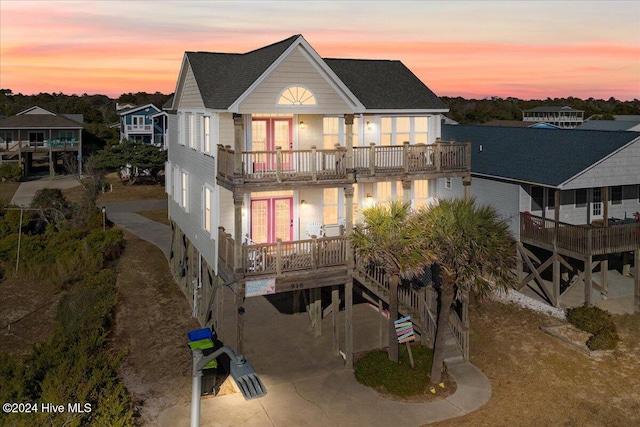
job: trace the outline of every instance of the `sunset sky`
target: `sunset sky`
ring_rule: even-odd
[[[104,94],[114,98],[126,92],[173,92],[184,51],[246,52],[301,33],[322,57],[401,60],[438,95],[480,98],[495,96],[528,99],[567,97],[631,100],[640,97],[640,1],[353,1],[114,1],[46,1],[0,0],[0,87],[18,93]]]

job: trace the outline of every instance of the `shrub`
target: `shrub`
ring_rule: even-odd
[[[610,314],[604,310],[597,307],[592,307],[582,306],[568,309],[566,315],[568,321],[577,328],[589,333],[593,334],[587,342],[587,346],[590,350],[611,349],[615,348],[620,339],[617,332],[617,328]]]
[[[415,368],[410,367],[409,357],[405,346],[400,346],[399,363],[395,363],[389,360],[387,352],[382,350],[374,350],[368,353],[356,362],[354,375],[357,381],[362,384],[396,396],[406,397],[423,394],[429,382],[429,375],[432,362],[432,350],[423,346],[417,345],[412,347],[415,364]]]
[[[589,338],[586,344],[590,350],[611,350],[615,349],[620,339],[616,329],[605,328],[599,331],[593,335]]]
[[[5,181],[14,181],[19,182],[22,178],[22,169],[19,164],[11,163],[3,163],[0,167],[0,180]]]

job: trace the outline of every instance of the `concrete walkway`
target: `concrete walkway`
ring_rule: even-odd
[[[112,222],[143,239],[148,241],[159,247],[163,252],[168,261],[170,255],[171,233],[169,226],[151,220],[136,213],[141,211],[167,209],[167,199],[160,200],[145,200],[126,202],[111,202],[102,204],[106,209],[107,218]]]
[[[483,406],[491,397],[491,386],[486,376],[470,363],[448,365],[448,371],[458,385],[455,393],[444,399],[430,403],[408,403],[385,398],[372,389],[356,382],[353,371],[345,368],[342,358],[332,354],[331,313],[322,320],[323,336],[315,337],[310,329],[308,313],[282,314],[264,296],[245,299],[245,332],[244,337],[245,357],[253,366],[268,391],[264,397],[247,401],[239,394],[201,399],[201,426],[276,426],[280,427],[299,426],[355,426],[360,427],[419,426],[467,414]],[[379,328],[380,314],[367,304],[356,304],[353,311],[354,339],[354,351],[359,352],[380,347]],[[190,404],[184,404],[165,410],[160,416],[158,424],[163,427],[189,426]],[[235,343],[235,324],[225,324],[223,342]],[[229,290],[224,303],[226,319],[233,319],[233,299]],[[343,310],[338,316],[338,327],[343,330],[344,316]]]
[[[73,176],[63,175],[58,175],[49,180],[49,177],[24,182],[20,184],[11,201],[12,204],[22,207],[29,207],[37,191],[46,188],[56,188],[61,190],[75,187],[79,185],[78,181]]]
[[[449,373],[458,385],[455,393],[442,400],[430,403],[406,403],[385,398],[355,380],[352,370],[345,369],[343,359],[332,354],[331,315],[322,320],[324,335],[315,338],[309,328],[308,313],[282,314],[264,296],[245,299],[245,356],[255,368],[268,391],[265,397],[247,401],[238,393],[230,395],[201,399],[201,426],[312,426],[355,426],[359,427],[418,426],[464,415],[483,406],[491,397],[491,386],[485,375],[469,362],[447,365]],[[104,203],[108,219],[119,226],[158,246],[168,258],[170,247],[170,227],[150,220],[135,212],[167,208],[167,199],[130,202]],[[353,311],[354,351],[358,352],[385,346],[386,342],[379,342],[380,314],[366,304],[356,304]],[[29,205],[37,189],[74,185],[69,179],[47,180],[22,183],[12,203]],[[160,426],[175,427],[190,425],[190,405],[186,404],[164,410],[159,419]],[[225,289],[224,319],[235,319],[232,291]],[[235,325],[229,320],[218,337],[226,343],[235,343]],[[344,311],[338,314],[338,324],[342,330],[344,323]]]

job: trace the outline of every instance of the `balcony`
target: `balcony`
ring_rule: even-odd
[[[264,186],[265,184],[298,183],[350,183],[357,179],[400,179],[409,175],[455,176],[470,173],[470,143],[444,143],[411,145],[406,141],[403,145],[393,146],[379,146],[371,143],[369,147],[353,147],[353,169],[355,176],[348,175],[347,161],[348,149],[341,147],[331,149],[283,150],[277,147],[275,151],[242,151],[241,159],[240,177],[234,176],[236,158],[235,151],[228,146],[218,145],[218,164],[217,171],[219,183],[230,189],[236,185]]]
[[[294,282],[296,287],[290,289],[302,289],[317,286],[317,281],[322,280],[334,281],[347,279],[347,240],[346,236],[314,238],[304,240],[286,241],[279,240],[275,243],[255,244],[242,244],[241,259],[239,263],[239,268],[235,268],[235,240],[222,228],[218,229],[218,272],[227,280],[275,278],[277,287],[286,287],[278,290],[291,290],[287,288]]]
[[[526,213],[520,213],[520,235],[522,243],[527,243],[553,251],[554,241],[558,252],[564,252],[570,255],[576,254],[583,256],[601,255],[631,251],[640,249],[640,223],[613,225],[609,227],[595,227],[588,225],[574,225],[540,217]]]
[[[147,124],[143,125],[135,124],[137,125],[127,125],[125,126],[127,134],[128,133],[151,133],[152,131],[152,126],[151,124]]]

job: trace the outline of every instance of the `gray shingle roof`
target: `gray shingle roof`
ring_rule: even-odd
[[[333,59],[324,59],[325,62],[364,105],[368,109],[431,109],[448,111],[448,109],[438,97],[400,61],[380,60]]]
[[[0,120],[0,129],[51,129],[55,128],[70,129],[80,129],[83,127],[81,123],[63,116],[44,114],[25,114],[13,116]]]
[[[327,64],[363,104],[368,109],[411,109],[448,110],[439,98],[406,67],[400,61],[337,59],[324,59]],[[266,70],[276,60],[301,36],[295,35],[280,42],[243,54],[196,52],[186,52],[187,59],[192,69],[206,108],[226,109],[242,95]]]
[[[605,120],[591,120],[583,122],[574,129],[587,130],[597,130],[620,131],[628,130],[631,128],[640,125],[640,120],[636,121]]]
[[[265,47],[243,54],[196,52],[186,52],[187,58],[192,69],[206,108],[226,109],[243,94],[290,45],[297,39],[298,34],[287,39]]]
[[[542,129],[455,125],[442,125],[442,139],[460,142],[472,141],[472,174],[486,175],[554,187],[558,186],[640,136],[637,132],[594,131]]]

